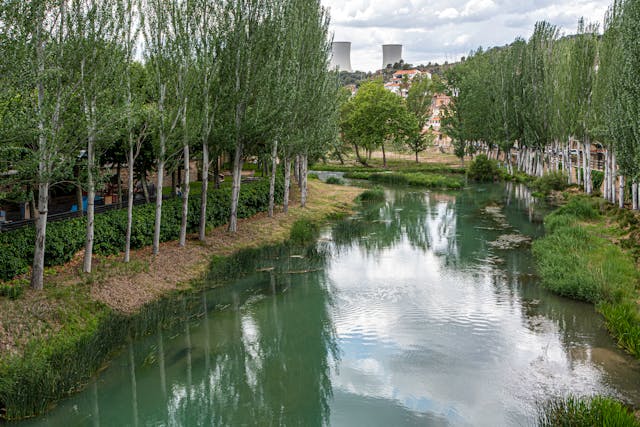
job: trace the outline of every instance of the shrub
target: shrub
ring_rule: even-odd
[[[366,190],[357,197],[362,202],[379,202],[385,200],[385,195],[384,190],[381,186],[376,186],[372,188],[367,190]]]
[[[604,179],[604,172],[596,170],[592,170],[591,173],[592,187],[594,191],[599,193],[601,189]]]
[[[290,242],[295,245],[305,245],[310,243],[314,241],[317,237],[319,233],[320,229],[317,224],[306,219],[300,219],[296,220],[292,226],[290,233]]]
[[[47,225],[47,236],[45,252],[45,266],[61,265],[69,261],[84,246],[86,222],[85,218],[75,218],[69,220],[54,222]],[[9,280],[27,271],[32,261],[34,249],[35,231],[33,227],[26,227],[21,229],[0,233],[0,245],[3,255],[0,259],[0,280]],[[127,219],[126,210],[116,210],[96,215],[94,250],[96,255],[114,255],[124,250],[126,223]],[[240,218],[249,217],[268,208],[269,183],[266,179],[242,185],[239,199],[238,214]],[[148,204],[134,208],[131,243],[133,249],[151,245],[155,219],[155,205]],[[210,226],[215,227],[225,224],[230,214],[230,188],[212,189],[208,195],[207,221]],[[181,198],[167,200],[163,204],[160,241],[177,240],[181,221]],[[200,206],[200,197],[189,197],[188,232],[195,232],[199,226]],[[283,194],[282,180],[279,176],[276,188],[276,203],[281,203]]]
[[[328,178],[327,178],[326,182],[327,184],[338,185],[344,185],[344,181],[340,178],[332,176]]]
[[[559,171],[553,171],[555,172],[550,172],[541,177],[537,178],[531,185],[532,188],[537,191],[544,194],[548,194],[552,191],[561,191],[567,188],[567,176],[563,172]]]
[[[571,396],[568,397],[550,400],[538,406],[538,426],[543,427],[571,426],[580,427],[602,426],[631,427],[638,427],[640,424],[635,418],[632,412],[626,408],[619,402],[610,398],[599,396],[588,399],[582,399]]]
[[[469,179],[480,182],[492,182],[498,180],[501,176],[500,170],[496,162],[490,159],[485,155],[481,154],[474,159],[469,166],[467,172]]]

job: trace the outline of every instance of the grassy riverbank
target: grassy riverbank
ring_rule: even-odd
[[[608,328],[620,346],[640,360],[640,294],[638,284],[640,276],[637,266],[640,244],[640,223],[636,215],[628,211],[620,211],[599,199],[580,196],[569,196],[569,202],[545,218],[546,236],[534,242],[533,251],[536,258],[543,285],[552,291],[564,296],[593,303],[605,319]]]
[[[315,181],[309,183],[310,196],[307,208],[291,207],[288,215],[278,213],[273,219],[262,213],[239,222],[238,233],[229,235],[223,225],[209,233],[206,242],[200,242],[192,235],[186,248],[179,248],[177,242],[167,242],[162,245],[159,256],[153,256],[149,247],[134,251],[131,264],[122,264],[120,255],[97,258],[95,271],[90,275],[80,275],[81,252],[67,265],[47,270],[44,292],[27,291],[17,300],[0,297],[0,418],[20,418],[43,412],[52,402],[78,390],[105,363],[112,351],[131,337],[147,333],[157,327],[158,320],[171,322],[173,307],[172,302],[176,294],[193,290],[208,270],[212,257],[228,256],[241,249],[280,243],[288,239],[292,225],[301,218],[317,223],[331,216],[349,211],[354,199],[362,190],[353,187],[331,186]]]

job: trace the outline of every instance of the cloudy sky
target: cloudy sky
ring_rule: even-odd
[[[574,32],[579,17],[583,16],[589,22],[601,22],[609,2],[608,0],[593,1],[589,0],[367,0],[322,0],[323,4],[330,8],[331,26],[335,41],[352,41],[351,63],[354,70],[372,71],[382,67],[382,44],[404,44],[403,60],[415,64],[434,62],[455,61],[477,47],[487,47],[507,44],[519,36],[529,38],[536,21],[546,20],[558,26],[567,34]]]

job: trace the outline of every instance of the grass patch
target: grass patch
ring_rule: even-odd
[[[623,246],[615,244],[612,239],[621,230],[617,227],[610,227],[600,213],[599,200],[582,196],[574,196],[566,204],[545,218],[546,236],[534,242],[533,249],[543,286],[555,293],[594,304],[604,317],[608,328],[620,346],[636,357],[640,359],[640,315],[638,301],[638,282],[640,277],[631,251],[624,251]]]
[[[608,426],[623,427],[638,427],[640,424],[631,411],[615,400],[607,397],[597,397],[586,399],[582,399],[571,396],[566,398],[550,400],[540,405],[538,409],[538,426],[543,427],[559,427],[557,426],[576,427]]]
[[[405,185],[425,188],[440,189],[463,189],[463,182],[461,178],[457,177],[435,174],[413,173],[374,173],[368,179],[373,182],[396,185]]]
[[[385,200],[385,195],[384,190],[381,186],[376,186],[363,192],[358,196],[358,200],[365,203],[380,202]]]
[[[317,223],[314,222],[307,219],[299,219],[294,222],[291,228],[289,241],[293,244],[298,245],[304,245],[308,244],[312,242],[317,238],[319,234],[320,228]]]
[[[341,180],[343,179],[336,177],[332,176],[328,178],[327,178],[326,182],[327,184],[336,185],[344,185],[344,180]]]

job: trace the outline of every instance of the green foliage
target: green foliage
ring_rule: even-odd
[[[340,179],[342,178],[335,177],[331,176],[333,177],[329,177],[326,181],[327,184],[338,185],[344,185],[344,180]]]
[[[404,99],[385,89],[381,80],[373,80],[362,84],[357,94],[342,106],[340,117],[340,127],[343,139],[354,146],[371,150],[381,147],[390,142],[400,145],[404,144],[410,134],[417,128],[416,117],[408,111]],[[361,158],[357,150],[358,161],[366,165],[366,159]]]
[[[364,203],[380,202],[385,200],[385,196],[384,189],[379,186],[374,186],[373,188],[366,190],[358,196],[358,200]]]
[[[569,396],[570,397],[549,400],[538,406],[538,420],[537,425],[541,427],[559,427],[561,426],[574,427],[611,426],[620,427],[638,427],[640,424],[631,411],[616,400],[606,397],[599,396],[591,398],[585,399]]]
[[[426,188],[449,189],[460,189],[464,186],[461,178],[435,174],[409,173],[377,173],[369,176],[369,180],[378,183],[397,185],[406,185]]]
[[[496,162],[490,159],[484,154],[480,154],[472,161],[467,171],[467,176],[474,181],[483,182],[493,182],[501,177],[501,173]]]
[[[45,412],[53,402],[74,393],[90,380],[91,376],[104,365],[113,351],[131,339],[157,331],[159,327],[168,327],[181,320],[183,314],[182,305],[175,303],[177,298],[185,298],[187,310],[197,311],[202,301],[197,294],[174,293],[144,307],[136,315],[123,315],[91,300],[86,293],[87,289],[65,287],[50,289],[51,297],[64,299],[66,308],[58,313],[65,321],[63,329],[49,339],[30,343],[22,356],[4,357],[0,359],[0,411],[6,411],[4,415],[9,420],[30,417]]]
[[[567,176],[563,172],[557,171],[553,171],[555,172],[550,172],[541,177],[536,179],[531,185],[534,190],[540,192],[544,194],[548,194],[552,191],[562,191],[567,188]]]
[[[85,218],[79,218],[51,223],[47,226],[46,266],[61,265],[69,261],[85,244]],[[28,227],[0,234],[0,245],[7,255],[0,258],[0,280],[8,280],[27,271],[32,260],[35,234],[33,227]],[[96,215],[94,252],[99,255],[114,255],[124,250],[124,241],[127,219],[125,210],[118,210]],[[238,214],[240,218],[249,217],[268,208],[269,184],[267,180],[263,180],[242,186],[239,203]],[[140,248],[151,244],[155,217],[155,205],[145,205],[134,208],[131,248]],[[218,190],[209,190],[208,199],[207,220],[213,228],[227,223],[230,209],[230,190],[225,188]],[[160,241],[170,241],[178,238],[181,219],[181,199],[171,199],[163,203]],[[199,225],[199,197],[189,198],[189,206],[188,231],[194,233]],[[282,180],[280,178],[276,190],[276,203],[281,202],[283,194]]]
[[[543,285],[557,294],[593,303],[597,303],[604,300],[617,303],[633,293],[638,276],[633,260],[618,247],[602,238],[595,236],[580,225],[565,224],[561,226],[556,222],[554,232],[534,242],[533,252],[536,257]]]
[[[289,241],[293,244],[302,246],[313,242],[317,238],[319,234],[320,228],[318,224],[306,219],[300,219],[295,221],[291,228]]]
[[[632,354],[640,358],[640,315],[637,301],[637,287],[639,276],[633,257],[619,246],[600,236],[600,225],[584,225],[584,221],[596,219],[600,215],[596,200],[585,197],[573,197],[569,202],[544,219],[547,236],[534,242],[533,249],[543,286],[560,295],[594,303],[605,318],[610,331],[617,338],[619,345],[628,350]]]
[[[7,283],[5,284],[0,284],[0,297],[6,297],[10,299],[17,299],[23,294],[24,290],[24,283]]]
[[[640,316],[638,304],[632,301],[626,301],[620,304],[606,303],[599,304],[598,308],[607,321],[607,326],[612,335],[616,337],[620,346],[636,357],[640,359]]]
[[[604,179],[604,172],[596,170],[592,170],[591,173],[592,187],[594,191],[599,193],[603,183]]]
[[[578,195],[577,197],[573,197],[564,205],[559,208],[546,218],[556,216],[567,215],[573,217],[578,220],[588,220],[597,218],[601,215],[598,206],[598,200]]]

